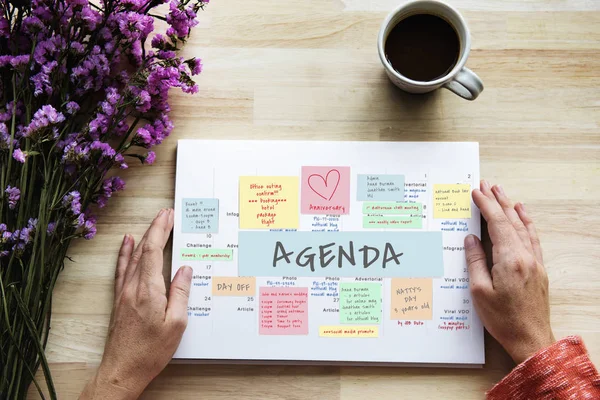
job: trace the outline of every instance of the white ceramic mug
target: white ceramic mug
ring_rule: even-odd
[[[470,51],[471,41],[470,33],[465,20],[454,8],[442,2],[430,0],[417,0],[403,5],[390,13],[381,26],[378,39],[378,49],[380,58],[391,81],[402,90],[412,93],[427,93],[443,87],[468,100],[474,100],[483,90],[483,82],[476,74],[465,66]],[[392,66],[385,54],[385,43],[392,29],[403,19],[415,14],[430,14],[442,18],[452,25],[459,37],[460,45],[460,52],[457,63],[449,73],[442,77],[428,82],[412,80],[398,73]]]

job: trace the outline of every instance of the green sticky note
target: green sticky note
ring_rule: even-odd
[[[422,203],[389,202],[364,202],[363,205],[363,214],[393,215],[401,215],[422,214]]]
[[[342,282],[340,285],[340,323],[357,324],[379,324],[381,320],[382,310],[381,283],[346,283]]]
[[[204,248],[199,249],[182,249],[180,253],[181,259],[183,261],[232,261],[233,257],[233,249],[224,249]]]
[[[409,216],[387,216],[365,215],[363,218],[363,228],[368,229],[422,229],[422,216],[417,216],[413,217]]]

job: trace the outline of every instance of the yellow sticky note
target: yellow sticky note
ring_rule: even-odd
[[[428,278],[392,278],[391,283],[391,320],[431,320],[433,303],[432,301],[433,285],[432,279]]]
[[[212,294],[215,296],[254,296],[256,289],[256,281],[255,277],[212,277]]]
[[[437,219],[454,219],[471,218],[471,188],[469,184],[433,184],[433,216]]]
[[[297,229],[299,224],[299,178],[291,176],[240,176],[239,197],[240,229]]]
[[[378,326],[320,326],[319,331],[319,337],[340,338],[376,338],[379,337]]]

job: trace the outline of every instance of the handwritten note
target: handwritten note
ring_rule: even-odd
[[[431,320],[432,316],[433,298],[432,299],[433,287],[432,279],[417,279],[393,278],[391,281],[391,320]]]
[[[379,335],[379,326],[320,326],[319,329],[319,336],[329,338],[377,338]]]
[[[255,277],[212,277],[212,294],[215,296],[255,296],[256,282]]]
[[[389,202],[364,202],[363,205],[363,214],[397,215],[401,215],[422,214],[422,203],[411,203]]]
[[[340,323],[367,324],[380,323],[382,310],[381,301],[381,284],[377,283],[340,283]]]
[[[184,198],[182,201],[182,233],[218,233],[219,213],[219,203],[218,199]]]
[[[401,229],[422,229],[422,216],[381,216],[367,215],[363,217],[363,228],[367,229],[372,228]]]
[[[240,181],[239,193],[240,229],[266,229],[289,228],[298,228],[299,219],[298,200],[298,190],[299,184],[298,177],[280,176],[240,176]]]
[[[376,200],[387,201],[404,201],[404,175],[395,175],[385,174],[381,175],[363,174],[359,174],[357,178],[357,201],[372,201]]]
[[[441,219],[450,219],[471,218],[471,188],[469,184],[433,184],[433,212],[434,218]]]
[[[259,330],[259,335],[304,335],[308,334],[308,288],[286,287],[260,287],[259,291],[260,301]]]
[[[302,166],[301,203],[301,210],[302,214],[323,214],[336,215],[349,214],[350,210],[350,167],[332,167],[310,166]]]
[[[183,261],[232,261],[233,257],[233,249],[224,249],[204,248],[199,249],[182,249],[180,253],[181,259]]]

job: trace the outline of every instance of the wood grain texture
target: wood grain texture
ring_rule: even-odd
[[[218,139],[392,140],[397,141],[480,141],[482,176],[495,183],[502,183],[511,197],[525,202],[537,225],[542,240],[551,287],[552,319],[557,338],[572,334],[582,335],[595,362],[600,364],[600,2],[596,0],[453,0],[469,21],[474,44],[468,64],[483,80],[487,87],[478,100],[469,103],[444,90],[420,97],[403,94],[390,85],[377,58],[376,39],[379,26],[387,12],[398,5],[399,0],[254,0],[214,0],[201,16],[202,22],[183,51],[185,56],[202,56],[206,71],[199,77],[200,93],[195,96],[172,93],[174,133],[157,151],[157,164],[147,167],[133,166],[122,174],[129,186],[99,214],[98,237],[92,242],[75,242],[69,252],[74,261],[68,263],[55,289],[51,335],[47,352],[60,398],[75,399],[101,358],[112,301],[112,287],[116,254],[124,233],[130,233],[139,239],[159,207],[173,206],[176,140],[183,138]],[[486,338],[487,365],[481,370],[444,369],[170,365],[148,388],[143,399],[390,399],[407,398],[482,399],[484,391],[504,376],[514,365],[493,339]],[[171,267],[166,254],[165,272]]]

